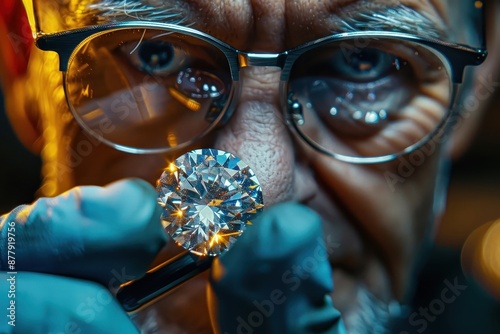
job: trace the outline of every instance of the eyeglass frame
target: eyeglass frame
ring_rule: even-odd
[[[335,33],[278,53],[258,53],[241,51],[218,39],[208,34],[190,27],[166,23],[146,21],[124,21],[73,29],[55,33],[47,34],[40,32],[36,33],[35,43],[38,48],[44,51],[53,51],[58,53],[60,62],[59,70],[63,73],[63,83],[67,104],[75,115],[74,109],[68,98],[66,83],[67,68],[77,47],[87,39],[96,34],[123,28],[138,29],[160,29],[183,34],[202,40],[219,49],[225,56],[228,63],[232,82],[231,91],[228,97],[229,102],[217,118],[205,130],[190,141],[171,148],[140,149],[114,143],[103,138],[97,138],[118,150],[136,154],[142,154],[163,153],[173,149],[177,150],[189,145],[203,137],[217,126],[225,123],[233,114],[236,102],[235,96],[239,96],[240,91],[239,76],[241,69],[246,67],[267,66],[281,68],[280,86],[279,88],[283,112],[289,128],[291,124],[295,132],[306,142],[316,150],[337,160],[357,164],[371,164],[387,162],[412,152],[425,144],[440,131],[452,113],[451,109],[455,98],[456,86],[462,82],[465,66],[479,66],[485,59],[487,55],[486,47],[476,48],[432,38],[428,38],[401,32],[385,31],[363,31]],[[447,65],[452,85],[450,103],[447,114],[435,130],[400,152],[378,156],[368,157],[354,157],[328,151],[320,146],[302,133],[297,127],[297,123],[292,120],[294,111],[294,101],[289,99],[287,88],[288,80],[294,63],[301,55],[310,50],[336,41],[360,39],[361,38],[391,38],[414,43],[423,46],[440,58],[444,65]],[[85,129],[95,136],[97,135],[83,123],[79,122]]]

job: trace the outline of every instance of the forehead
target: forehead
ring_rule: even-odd
[[[483,5],[481,1],[454,0],[338,0],[327,1],[307,0],[284,0],[278,1],[256,0],[106,0],[33,0],[39,29],[47,33],[98,24],[120,21],[143,20],[189,25],[212,35],[238,48],[248,44],[257,38],[279,49],[297,45],[329,34],[355,30],[373,30],[400,31],[426,35],[427,37],[444,39],[453,42],[477,46],[481,44],[480,27],[477,23],[481,13],[477,4]]]

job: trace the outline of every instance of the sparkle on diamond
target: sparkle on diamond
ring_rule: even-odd
[[[232,154],[223,151],[212,149],[200,149],[189,152],[178,158],[166,168],[158,181],[157,187],[159,204],[163,207],[161,219],[165,229],[176,243],[196,254],[215,256],[230,248],[237,238],[241,235],[256,213],[262,210],[263,206],[261,187],[253,171],[243,162]]]

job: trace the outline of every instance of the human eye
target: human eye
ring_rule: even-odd
[[[159,29],[124,28],[103,32],[83,41],[75,50],[69,63],[66,78],[66,90],[73,113],[81,125],[112,143],[128,147],[150,149],[175,147],[190,142],[210,129],[224,111],[232,89],[229,64],[224,53],[214,45],[193,35]]]
[[[414,90],[412,78],[413,70],[404,59],[384,50],[372,48],[360,49],[348,54],[345,50],[336,48],[320,55],[318,61],[314,63],[310,73],[317,78],[308,86],[310,102],[320,116],[336,133],[356,137],[366,137],[379,131],[391,121],[396,115],[397,106],[403,104],[405,100],[409,98],[410,92]],[[333,101],[326,97],[334,97]]]
[[[377,156],[397,153],[417,143],[437,129],[446,115],[450,97],[451,86],[450,77],[440,57],[434,52],[420,45],[387,38],[377,39],[373,38],[362,47],[356,46],[356,40],[350,44],[344,42],[332,43],[310,50],[298,58],[291,72],[289,84],[289,93],[301,103],[303,111],[298,129],[320,146],[327,146],[327,150],[342,154],[358,156]]]
[[[312,71],[319,73],[322,71],[327,72],[341,79],[355,83],[365,83],[374,82],[388,76],[391,72],[398,71],[400,61],[397,56],[392,55],[382,50],[367,48],[351,54],[337,50],[332,50],[331,53],[324,54],[316,63]]]
[[[181,46],[165,41],[152,39],[147,41],[141,40],[138,42],[129,42],[122,46],[121,47],[121,51],[128,60],[138,69],[147,73],[160,76],[178,71],[182,66],[186,66],[189,64],[190,56]]]

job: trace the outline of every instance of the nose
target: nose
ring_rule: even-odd
[[[303,202],[313,194],[312,178],[307,168],[297,162],[297,157],[293,139],[289,131],[280,106],[279,88],[281,69],[277,67],[256,67],[250,66],[241,69],[240,76],[241,94],[235,110],[229,122],[215,134],[215,147],[232,153],[239,157],[253,169],[262,186],[264,201],[266,206],[285,201],[294,201]]]

